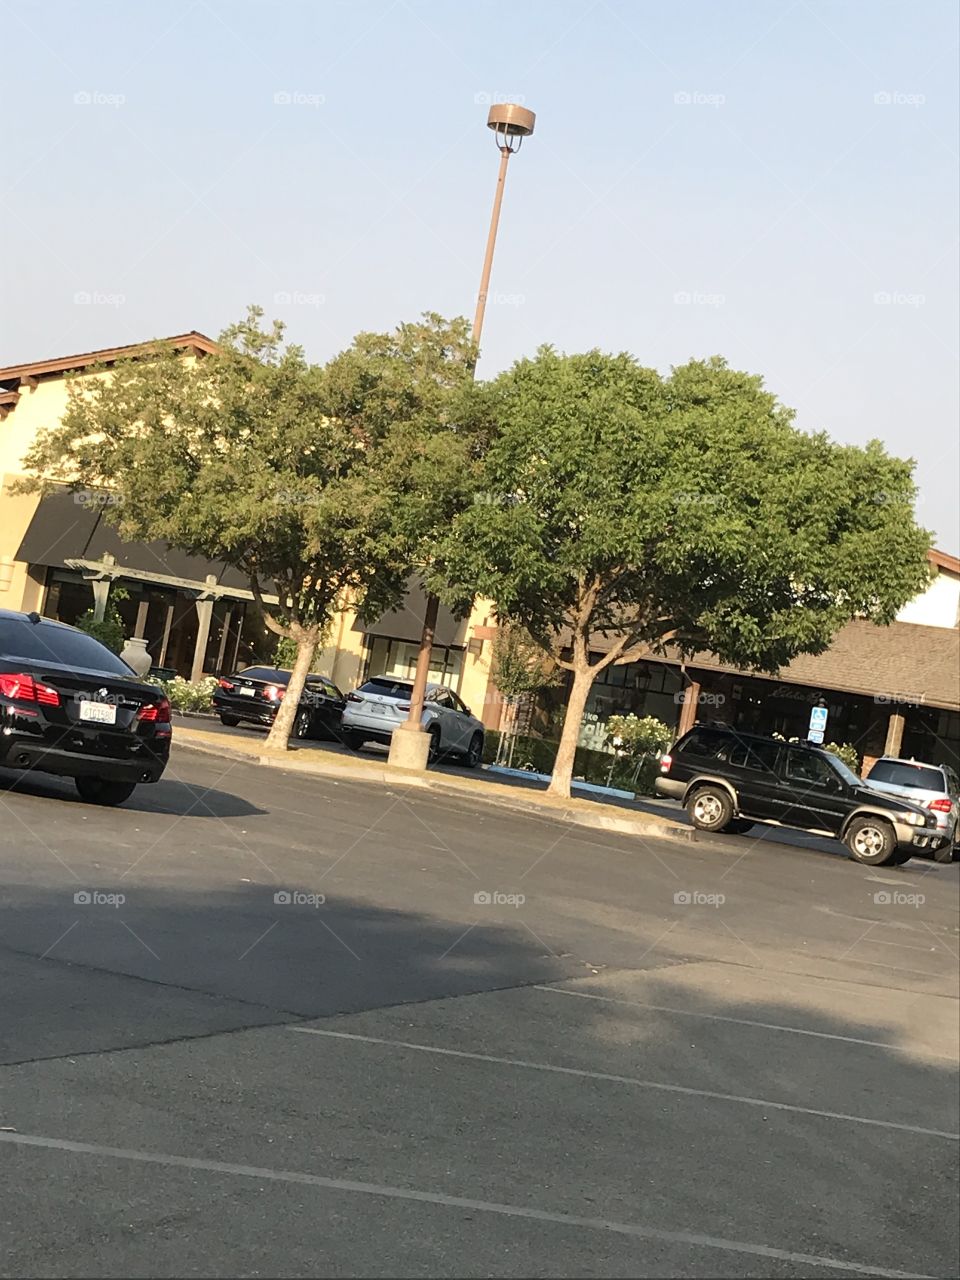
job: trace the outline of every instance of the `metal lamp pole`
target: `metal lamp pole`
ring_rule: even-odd
[[[509,159],[521,147],[523,139],[534,132],[535,113],[515,104],[501,103],[491,107],[486,125],[494,132],[501,157],[472,332],[472,341],[478,348],[484,319],[493,259]],[[428,593],[408,718],[392,733],[389,762],[396,767],[422,770],[428,762],[429,736],[422,728],[422,715],[440,601],[435,595]]]

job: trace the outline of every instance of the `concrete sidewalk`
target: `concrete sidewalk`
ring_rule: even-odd
[[[395,769],[375,758],[314,751],[293,746],[287,751],[265,751],[261,738],[230,736],[177,722],[173,738],[176,745],[227,759],[240,760],[334,781],[358,781],[382,785],[402,786],[458,796],[527,812],[538,811],[543,816],[595,829],[631,835],[667,837],[688,843],[699,840],[697,831],[664,818],[581,797],[555,798],[536,788],[494,781],[484,769],[467,776],[431,770],[422,774]]]

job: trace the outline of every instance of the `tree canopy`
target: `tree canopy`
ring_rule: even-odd
[[[79,487],[108,486],[117,498],[105,510],[124,538],[162,541],[212,561],[224,561],[244,573],[272,631],[297,642],[298,653],[286,698],[271,733],[270,745],[286,745],[302,685],[331,613],[348,604],[374,616],[399,601],[412,566],[418,564],[437,523],[461,502],[475,465],[473,445],[457,425],[456,401],[469,382],[473,351],[465,321],[430,315],[391,334],[360,334],[352,346],[323,367],[308,364],[300,347],[285,342],[282,324],[262,325],[262,310],[252,307],[244,320],[223,332],[218,352],[190,361],[162,342],[96,377],[74,378],[61,424],[41,434],[24,462],[41,476]]]
[[[566,357],[545,346],[483,388],[477,411],[489,419],[491,443],[484,462],[479,498],[455,519],[443,551],[449,601],[476,592],[491,598],[499,614],[521,623],[573,678],[552,789],[567,795],[580,721],[593,679],[602,668],[673,648],[686,656],[705,649],[731,665],[773,672],[799,653],[821,653],[841,626],[857,615],[884,624],[927,583],[929,535],[914,523],[912,463],[890,457],[876,440],[860,448],[794,429],[792,415],[756,376],[733,370],[720,358],[689,362],[664,377],[627,356],[591,352]]]

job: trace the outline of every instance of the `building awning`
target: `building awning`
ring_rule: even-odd
[[[219,588],[247,593],[250,584],[239,571],[220,562],[210,562],[169,547],[163,542],[124,541],[105,517],[103,507],[97,503],[85,500],[85,494],[61,490],[46,495],[41,499],[16,554],[16,559],[29,564],[64,569],[70,560],[102,561],[105,556],[112,556],[119,570],[126,568],[139,571],[138,576],[155,574],[160,582],[165,578],[185,579],[202,586],[209,575],[215,576]]]
[[[386,612],[372,624],[364,626],[359,620],[355,620],[352,629],[371,638],[380,637],[415,642],[420,642],[426,606],[426,594],[418,582],[411,580],[400,608]],[[463,647],[466,643],[468,620],[456,618],[442,603],[439,608],[434,644],[440,647]]]

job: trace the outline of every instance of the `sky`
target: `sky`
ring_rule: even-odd
[[[492,101],[517,101],[537,113],[536,131],[510,165],[478,370],[486,378],[547,342],[562,350],[625,350],[659,370],[714,353],[755,374],[797,413],[797,426],[855,444],[879,437],[894,454],[918,459],[918,518],[945,551],[959,553],[957,5],[951,0],[723,0],[511,0],[469,4],[432,0],[170,0],[162,5],[133,0],[1,0],[8,54],[0,87],[0,129],[5,141],[0,203],[4,258],[0,366],[199,329],[213,337],[257,302],[318,362],[346,347],[357,331],[386,329],[428,311],[473,315],[499,157],[485,118]]]

